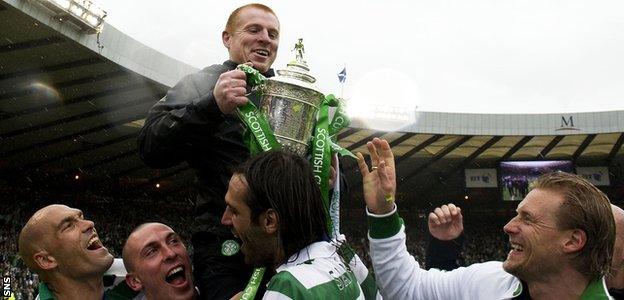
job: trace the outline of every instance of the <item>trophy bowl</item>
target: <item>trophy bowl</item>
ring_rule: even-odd
[[[316,121],[318,110],[325,96],[312,84],[317,80],[309,74],[309,69],[301,57],[297,55],[297,59],[287,64],[285,69],[277,70],[278,75],[267,79],[260,88],[262,96],[261,101],[261,109],[267,117],[270,126],[283,149],[306,157]]]

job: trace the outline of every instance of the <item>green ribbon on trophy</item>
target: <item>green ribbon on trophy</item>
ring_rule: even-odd
[[[339,211],[333,209],[330,215],[330,205],[339,206],[339,193],[334,193],[330,199],[330,193],[329,180],[332,155],[336,153],[342,156],[346,155],[356,158],[351,152],[343,148],[336,143],[336,136],[338,132],[349,125],[350,121],[346,115],[343,102],[331,94],[324,97],[317,114],[312,138],[310,142],[310,161],[314,176],[320,188],[327,214],[328,224],[328,231],[335,239],[338,234],[338,228],[333,225],[332,219],[339,220]],[[237,109],[238,115],[246,126],[243,138],[250,151],[251,155],[266,151],[281,149],[281,145],[277,139],[264,113],[255,106],[251,100]],[[254,88],[265,83],[266,79],[260,72],[246,64],[242,64],[236,67],[246,73],[248,86],[252,86],[252,93],[258,93]],[[265,268],[256,268],[243,294],[241,299],[253,299],[260,283]],[[337,107],[333,117],[329,122],[329,107]]]

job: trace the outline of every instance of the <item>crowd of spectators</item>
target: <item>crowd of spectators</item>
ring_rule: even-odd
[[[88,193],[80,195],[52,195],[45,193],[26,190],[18,191],[13,190],[9,193],[3,190],[4,198],[7,200],[0,210],[0,222],[2,226],[0,232],[0,264],[3,277],[11,277],[11,288],[16,299],[35,299],[38,282],[37,276],[27,269],[17,254],[17,238],[22,226],[35,211],[46,205],[54,203],[62,203],[82,210],[86,218],[94,221],[102,242],[115,257],[121,257],[121,250],[126,238],[134,227],[145,222],[156,221],[168,224],[188,242],[190,238],[190,230],[193,220],[193,209],[192,196],[179,196],[175,198],[151,199],[146,197],[129,199],[100,196]],[[462,256],[466,264],[492,260],[501,260],[505,258],[507,239],[502,230],[503,223],[477,217],[465,216],[466,242]],[[408,240],[407,244],[409,252],[413,254],[419,262],[424,262],[426,245],[429,237],[427,232],[426,213],[405,213],[401,213],[406,219]],[[361,218],[343,217],[341,230],[347,237],[349,243],[369,267],[370,265],[366,227],[366,221],[362,211],[358,209]]]

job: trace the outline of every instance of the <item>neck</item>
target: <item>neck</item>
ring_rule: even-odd
[[[104,289],[101,275],[93,278],[81,278],[77,279],[60,276],[55,278],[48,283],[46,283],[56,298],[60,300],[69,299],[101,300],[104,293]]]
[[[575,270],[571,269],[567,269],[563,271],[543,279],[527,282],[530,294],[532,299],[540,300],[541,299],[580,299],[580,297],[589,284],[589,280],[587,279],[581,274]]]

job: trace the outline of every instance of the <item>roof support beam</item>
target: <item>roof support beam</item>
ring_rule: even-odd
[[[346,148],[347,150],[351,151],[358,148],[359,147],[366,144],[367,142],[371,140],[375,137],[380,137],[386,133],[386,132],[379,131],[375,131],[375,132],[357,142],[354,143]]]
[[[544,148],[542,150],[538,155],[537,159],[544,159],[553,148],[557,146],[557,144],[566,136],[562,135],[558,135]]]
[[[615,144],[614,145],[607,158],[607,163],[610,165],[613,161],[615,157],[619,151],[622,146],[622,145],[624,142],[624,133],[622,133]]]
[[[110,79],[126,75],[129,74],[124,70],[120,69],[114,71],[86,77],[59,82],[51,83],[48,85],[55,87],[53,88],[59,89],[73,86],[88,83],[92,83],[98,81]],[[25,88],[18,89],[4,94],[0,94],[0,101],[11,99],[15,97],[19,97],[31,94],[33,90],[25,87]]]
[[[407,152],[403,155],[399,157],[395,157],[395,165],[397,165],[406,159],[437,141],[443,137],[445,135],[439,134],[438,134],[429,138],[409,151]]]
[[[500,140],[503,136],[494,136],[470,155],[461,162],[461,163],[454,167],[449,171],[441,175],[443,177],[447,177],[463,169],[475,159],[484,152]],[[433,185],[428,191],[432,191],[443,182],[441,181],[435,181]]]
[[[84,135],[96,132],[101,130],[105,130],[134,121],[136,121],[139,117],[135,116],[131,116],[117,121],[90,128],[82,131],[71,134],[40,142],[1,153],[0,152],[0,156],[4,157],[13,155],[19,153],[23,151],[29,151],[33,149],[50,145],[61,141],[78,137]]]
[[[596,134],[590,134],[585,138],[581,144],[575,151],[572,156],[572,160],[575,162],[590,144],[596,136]]]
[[[49,103],[39,106],[32,107],[14,112],[0,112],[0,121],[3,120],[19,116],[65,106],[82,102],[96,100],[94,99],[102,98],[140,89],[146,87],[144,82],[138,83],[119,88],[114,88],[94,93],[67,99],[61,102]],[[152,91],[158,94],[156,98],[161,98],[165,91],[160,92],[152,86],[150,86]]]
[[[438,153],[428,161],[424,164],[420,166],[413,170],[405,176],[403,176],[403,181],[405,182],[421,172],[427,168],[432,164],[439,160],[455,149],[463,144],[473,137],[471,136],[463,136],[454,142]]]
[[[5,53],[14,51],[27,49],[44,46],[65,42],[65,39],[59,36],[51,36],[53,37],[48,37],[35,40],[26,41],[17,43],[13,43],[1,46],[0,47],[0,53]]]
[[[18,71],[4,74],[0,74],[0,80],[12,79],[18,77],[25,76],[29,76],[68,69],[96,64],[105,62],[103,60],[95,56],[84,59],[62,63],[54,65],[43,67],[37,67],[25,69]]]
[[[523,138],[518,142],[504,155],[498,160],[498,162],[502,161],[507,160],[516,152],[532,139],[535,136],[526,136]]]

